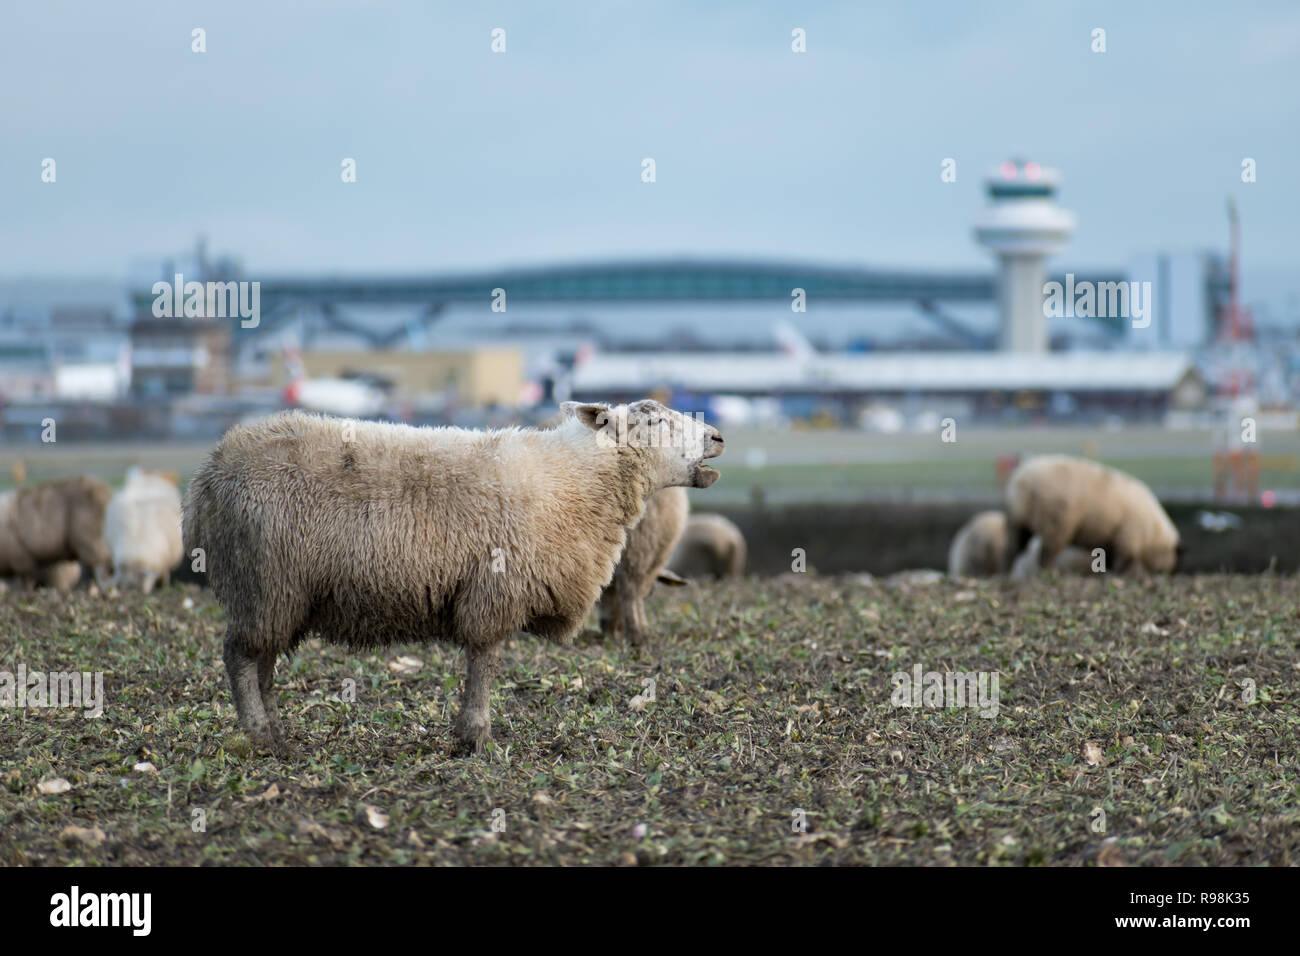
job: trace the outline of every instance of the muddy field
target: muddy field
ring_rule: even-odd
[[[103,670],[106,704],[99,719],[66,710],[0,708],[0,864],[923,864],[1300,864],[1298,671],[1300,584],[1293,576],[1188,576],[1154,582],[1044,579],[1025,586],[903,583],[808,574],[678,589],[655,596],[650,613],[660,639],[646,652],[587,639],[563,648],[520,637],[510,643],[493,699],[495,746],[482,758],[452,758],[450,726],[462,689],[462,656],[446,646],[396,647],[369,657],[309,642],[278,674],[281,705],[296,743],[287,759],[262,756],[237,731],[220,661],[221,615],[206,592],[187,584],[146,598],[34,593],[0,595],[0,670]],[[966,707],[895,707],[893,674],[921,670],[998,672],[997,716]]]

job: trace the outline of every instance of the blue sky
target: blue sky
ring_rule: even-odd
[[[250,274],[430,271],[627,256],[736,255],[929,268],[987,268],[991,262],[970,237],[985,168],[1013,154],[1035,158],[1064,172],[1061,202],[1078,215],[1078,232],[1057,263],[1077,268],[1120,267],[1142,251],[1226,246],[1225,200],[1236,195],[1243,219],[1247,289],[1300,290],[1300,5],[1293,3],[723,3],[565,3],[243,2],[9,3],[0,18],[0,276],[125,275],[130,261],[187,250],[201,232],[214,250],[239,256]],[[1240,182],[1241,158],[1257,160],[1258,183]],[[340,182],[342,158],[357,159],[358,183]],[[790,52],[792,28],[806,29],[808,53]],[[190,52],[193,27],[206,29],[208,53]],[[44,157],[57,160],[57,183],[39,182]],[[656,159],[657,183],[640,182],[642,158]],[[506,29],[507,53],[489,52],[494,27]],[[939,181],[945,157],[957,159],[958,182]],[[1090,51],[1094,27],[1106,29],[1107,53]]]

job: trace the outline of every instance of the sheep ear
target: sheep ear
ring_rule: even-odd
[[[560,407],[565,416],[571,418],[576,418],[589,429],[598,430],[604,426],[608,420],[609,406],[596,403],[563,402]]]

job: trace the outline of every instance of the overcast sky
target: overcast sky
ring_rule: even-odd
[[[55,2],[5,3],[0,29],[0,275],[126,275],[131,262],[189,249],[198,233],[242,260],[249,274],[439,271],[500,265],[664,255],[757,256],[923,268],[986,268],[990,260],[971,240],[986,168],[1016,153],[1062,170],[1061,202],[1078,215],[1078,232],[1056,264],[1074,268],[1121,267],[1139,252],[1226,247],[1225,199],[1237,196],[1243,221],[1247,283],[1300,289],[1300,3],[986,2],[726,3],[701,13],[698,2],[489,3],[321,2]],[[343,158],[356,158],[357,183],[339,180]],[[1240,182],[1244,157],[1257,160],[1257,183]],[[957,183],[940,182],[941,162],[957,159]],[[791,30],[806,29],[807,53],[791,52]],[[206,29],[206,54],[190,51],[194,27]],[[491,53],[491,30],[506,30],[506,53]],[[45,157],[56,159],[57,182],[40,182]],[[1092,29],[1105,28],[1107,52],[1092,53]],[[645,156],[656,161],[656,183],[640,181]]]

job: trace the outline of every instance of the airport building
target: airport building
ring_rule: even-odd
[[[1087,420],[1158,418],[1173,410],[1186,411],[1203,407],[1208,387],[1187,353],[1083,352],[1036,354],[1010,353],[912,353],[886,352],[855,355],[819,355],[803,358],[782,355],[666,353],[654,354],[598,353],[573,370],[572,395],[579,400],[632,399],[656,392],[682,396],[680,404],[690,405],[689,396],[733,396],[744,399],[774,399],[789,409],[820,407],[841,420],[856,421],[867,407],[920,408],[982,420],[1033,417]]]

